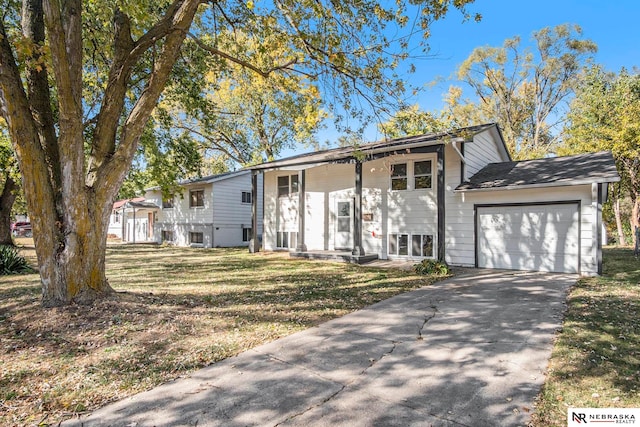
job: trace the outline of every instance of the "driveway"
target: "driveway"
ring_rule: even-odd
[[[561,325],[567,291],[578,276],[559,274],[469,270],[452,279],[397,296],[335,320],[256,348],[198,371],[191,375],[105,407],[88,416],[65,422],[64,426],[457,426],[519,426],[527,423],[534,408],[534,400],[543,382],[555,332]]]

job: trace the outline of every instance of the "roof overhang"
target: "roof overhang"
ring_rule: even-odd
[[[594,183],[611,183],[620,181],[619,177],[616,179],[612,179],[605,181],[584,180],[562,181],[533,184],[521,184],[501,186],[496,186],[480,188],[457,188],[452,191],[455,193],[482,192],[505,190],[515,190],[532,189],[554,187],[572,186],[581,185],[590,185]]]

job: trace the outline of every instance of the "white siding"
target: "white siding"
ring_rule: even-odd
[[[162,239],[162,231],[172,231],[174,236],[174,244],[181,246],[190,246],[190,233],[203,233],[203,243],[193,246],[214,247],[245,246],[249,243],[242,241],[242,227],[251,228],[251,204],[242,203],[242,191],[251,192],[251,173],[242,173],[223,178],[211,183],[197,183],[184,186],[181,194],[177,194],[173,199],[174,208],[160,208],[155,226],[155,240],[160,243]],[[204,207],[189,207],[189,194],[190,190],[204,190]],[[258,235],[262,234],[262,178],[258,175]],[[149,191],[146,195],[146,200],[155,202],[158,206],[162,206],[162,199],[160,191]]]
[[[437,240],[436,167],[436,154],[411,154],[394,156],[363,163],[363,188],[362,213],[367,220],[363,220],[362,241],[366,254],[376,254],[383,259],[387,257],[387,233],[426,234],[434,234],[434,248]],[[353,164],[329,164],[311,168],[306,170],[305,206],[305,243],[308,250],[333,250],[340,246],[337,234],[336,207],[339,201],[353,201],[355,194],[355,168]],[[265,173],[265,235],[264,246],[266,250],[276,250],[276,231],[298,232],[298,194],[286,197],[277,198],[277,176],[296,174],[296,171],[273,171]],[[410,172],[414,161],[432,160],[432,188],[421,190],[390,191],[390,172],[393,163],[408,163]]]
[[[474,209],[474,204],[507,204],[522,203],[580,201],[580,269],[582,274],[588,275],[597,273],[596,249],[593,230],[596,219],[596,211],[592,198],[590,185],[581,185],[568,187],[546,187],[538,189],[498,190],[463,193],[448,194],[448,199],[451,203],[447,207],[447,240],[446,261],[454,265],[474,266],[475,262]],[[462,225],[467,223],[470,227]]]
[[[466,162],[466,180],[490,163],[502,162],[509,160],[503,154],[497,144],[502,144],[493,138],[493,133],[490,129],[479,134],[475,135],[472,142],[465,143],[464,148],[464,155]],[[455,152],[450,153],[457,156]]]
[[[251,217],[252,203],[242,203],[242,192],[251,192],[251,174],[244,174],[214,182],[212,191],[213,203],[213,209],[211,221],[214,225],[213,238],[215,247],[247,246],[249,242],[242,242],[242,228],[251,228],[252,224]],[[258,201],[262,200],[262,183],[261,176],[258,176]],[[258,203],[258,219],[262,218],[262,203]],[[262,235],[262,225],[259,219],[258,224],[258,235]]]

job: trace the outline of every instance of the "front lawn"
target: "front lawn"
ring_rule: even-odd
[[[40,305],[41,290],[37,274],[0,277],[0,425],[53,425],[77,412],[89,411],[105,404],[153,387],[263,343],[304,329],[406,291],[431,283],[434,279],[400,270],[368,268],[345,264],[291,260],[287,254],[263,253],[251,255],[244,249],[196,249],[130,245],[110,247],[107,254],[107,275],[118,296],[90,307],[74,306],[44,310]],[[27,256],[34,259],[32,250]]]
[[[567,426],[567,407],[595,407],[600,408],[617,407],[640,408],[640,259],[634,258],[632,249],[609,248],[604,250],[604,275],[599,277],[581,279],[569,294],[568,307],[562,330],[558,335],[550,362],[548,376],[538,400],[533,426]]]

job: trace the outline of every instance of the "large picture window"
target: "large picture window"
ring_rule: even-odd
[[[204,190],[191,190],[189,194],[190,206],[191,208],[196,207],[204,207]]]

